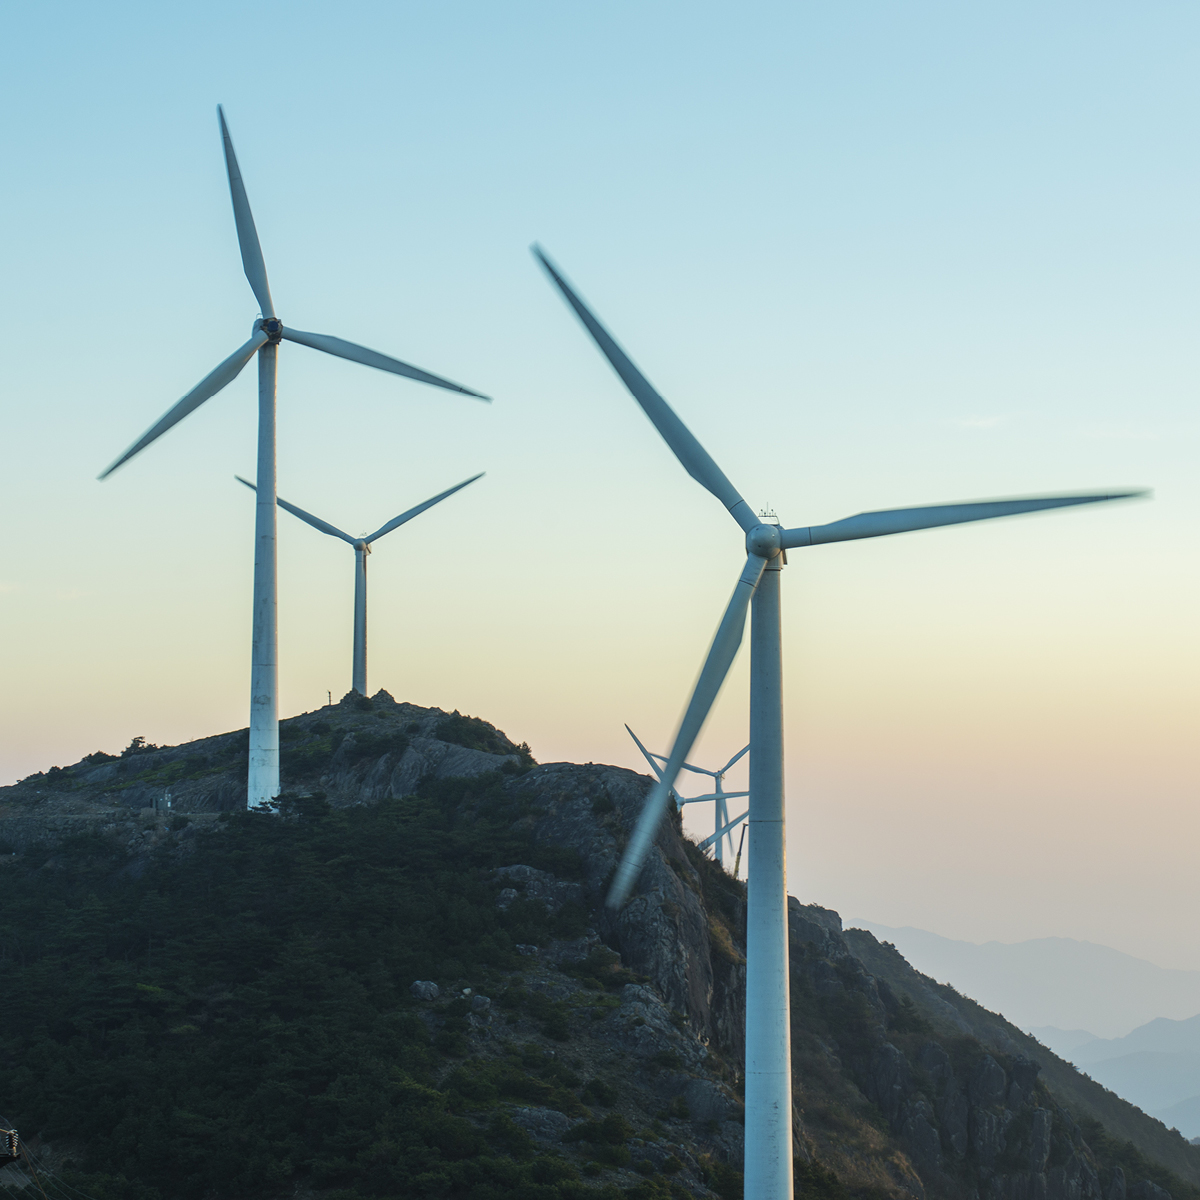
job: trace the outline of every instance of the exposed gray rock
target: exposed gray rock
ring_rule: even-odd
[[[899,1132],[917,1165],[940,1176],[942,1162],[940,1136],[935,1126],[934,1113],[925,1097],[919,1095],[905,1102]]]
[[[524,1129],[537,1140],[543,1142],[559,1142],[572,1123],[564,1114],[552,1109],[536,1107],[517,1106],[510,1109],[510,1114],[514,1122]]]
[[[582,903],[582,885],[558,879],[550,874],[527,865],[518,865],[495,868],[493,874],[505,881],[516,886],[503,889],[500,897],[512,896],[507,903],[523,892],[526,898],[542,902],[550,912],[556,913],[567,903]]]
[[[554,942],[543,950],[543,956],[559,965],[583,963],[595,948],[602,944],[598,935],[592,931],[588,931],[585,935],[577,939]]]
[[[1007,1175],[997,1175],[988,1181],[987,1194],[989,1200],[1048,1200],[1048,1185],[1046,1175],[1040,1172],[1021,1172]]]
[[[917,1066],[926,1072],[936,1085],[944,1086],[949,1083],[953,1076],[952,1066],[947,1052],[939,1043],[930,1041],[924,1044],[918,1052],[916,1059]]]
[[[968,1095],[972,1105],[992,1106],[1004,1103],[1007,1081],[1004,1070],[991,1055],[985,1055],[972,1074],[968,1084]]]
[[[966,1096],[955,1080],[951,1076],[936,1104],[935,1111],[941,1123],[942,1136],[947,1149],[956,1157],[961,1159],[966,1155],[969,1145],[969,1107]]]
[[[740,1102],[719,1084],[710,1079],[665,1070],[656,1081],[655,1090],[666,1099],[681,1098],[686,1105],[690,1120],[700,1123],[731,1121],[740,1115],[742,1107]]]
[[[1013,1115],[1007,1111],[999,1113],[972,1106],[970,1113],[970,1146],[975,1157],[986,1166],[991,1166],[1006,1148],[1005,1130]]]
[[[410,992],[417,999],[425,1002],[436,1000],[439,996],[440,990],[436,982],[417,980],[410,985]]]
[[[1131,1186],[1127,1189],[1128,1200],[1172,1200],[1170,1193],[1151,1181],[1143,1180]]]
[[[1033,1114],[1029,1145],[1029,1169],[1037,1174],[1045,1171],[1051,1147],[1051,1135],[1053,1128],[1053,1115],[1048,1109],[1036,1108]],[[1124,1200],[1123,1196],[1118,1200]]]
[[[867,1094],[879,1107],[894,1125],[899,1119],[905,1100],[914,1090],[911,1072],[906,1058],[893,1044],[885,1042],[875,1052],[870,1063]]]
[[[1103,1200],[1097,1173],[1093,1165],[1079,1150],[1074,1150],[1063,1165],[1052,1169],[1047,1173],[1048,1197],[1052,1200]],[[1141,1200],[1161,1200],[1160,1196],[1146,1196]]]
[[[686,1015],[696,1031],[711,1037],[714,982],[706,917],[698,896],[698,878],[687,857],[676,824],[669,819],[662,824],[630,900],[615,917],[604,908],[600,933],[613,943],[630,969],[654,979],[670,1007]],[[549,764],[538,767],[510,785],[531,799],[542,811],[534,826],[535,837],[577,849],[584,867],[586,893],[591,903],[599,903],[605,885],[617,862],[627,829],[634,827],[652,781],[631,771],[608,767]],[[596,807],[609,814],[597,820]]]

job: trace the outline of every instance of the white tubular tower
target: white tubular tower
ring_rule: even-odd
[[[769,559],[751,604],[750,759],[747,889],[747,960],[745,1086],[745,1196],[790,1199],[793,1194],[789,960],[788,956],[783,745],[780,582],[784,553]]]
[[[277,340],[264,345],[259,352],[258,488],[255,516],[255,545],[252,611],[252,651],[247,804],[251,807],[265,803],[279,795],[278,669],[277,596],[278,585],[276,531],[276,406]]]
[[[353,644],[352,689],[366,697],[367,691],[367,557],[371,553],[369,545],[360,539],[354,546],[356,557],[355,576]]]

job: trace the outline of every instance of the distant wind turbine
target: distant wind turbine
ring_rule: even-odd
[[[366,630],[367,608],[367,557],[372,543],[482,477],[481,473],[452,487],[393,518],[373,533],[360,538],[356,538],[277,496],[277,505],[320,531],[346,541],[354,548],[356,557],[352,675],[352,689],[365,696],[367,692],[367,645]],[[256,486],[240,476],[234,477],[253,491],[258,492]]]
[[[274,312],[262,250],[222,108],[217,109],[244,272],[260,307],[260,317],[253,322],[251,338],[212,371],[99,476],[102,480],[233,381],[256,354],[259,362],[259,401],[257,479],[260,486],[256,511],[248,781],[248,805],[258,805],[277,796],[279,789],[276,518],[276,387],[278,346],[285,340],[359,363],[486,401],[488,397],[403,362],[336,337],[286,328]]]
[[[742,639],[747,610],[751,609],[750,749],[745,1070],[745,1195],[756,1200],[790,1200],[793,1193],[792,1115],[787,910],[784,846],[783,747],[780,572],[791,549],[1144,495],[1140,492],[1020,498],[862,513],[827,525],[787,529],[759,518],[709,455],[538,247],[533,253],[641,408],[687,471],[700,484],[719,499],[745,534],[746,560],[685,711],[668,760],[648,798],[616,872],[607,901],[612,908],[622,905],[637,881],[679,773],[730,668]],[[762,453],[773,453],[776,447],[769,430],[749,429]],[[663,538],[661,525],[652,536]]]
[[[726,800],[733,798],[748,797],[748,791],[724,792],[724,776],[751,748],[748,744],[722,767],[715,771],[695,766],[685,762],[680,769],[708,776],[714,780],[714,792],[696,797],[681,798],[673,789],[672,793],[678,806],[700,802],[715,801],[714,818],[714,833],[699,844],[701,850],[713,846],[715,861],[723,864],[723,847],[725,840],[729,840],[732,849],[732,833],[745,818],[746,813],[730,822]],[[667,756],[649,751],[626,723],[625,728],[653,770],[656,778],[661,778],[663,766],[667,761]]]

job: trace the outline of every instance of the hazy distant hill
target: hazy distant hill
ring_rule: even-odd
[[[1095,1079],[1147,1112],[1154,1113],[1200,1095],[1200,1055],[1194,1052],[1140,1051],[1088,1064],[1081,1067]],[[1192,1137],[1192,1131],[1181,1128],[1182,1132]]]
[[[1103,1040],[1087,1030],[1079,1029],[1062,1029],[1055,1026],[1030,1026],[1026,1030],[1059,1055],[1071,1061],[1075,1061],[1075,1052],[1082,1046]]]
[[[993,941],[981,944],[955,940],[910,927],[895,928],[856,918],[848,922],[894,944],[916,969],[954,987],[1053,1045],[1057,1052],[1074,1057],[1074,1045],[1041,1037],[1048,1027],[1057,1027],[1055,1033],[1071,1035],[1085,1030],[1098,1038],[1114,1038],[1157,1018],[1184,1019],[1200,1014],[1200,971],[1169,970],[1105,946],[1064,938],[1044,938],[1010,944]]]
[[[1181,1021],[1158,1018],[1120,1038],[1104,1039],[1089,1037],[1082,1031],[1032,1030],[1035,1036],[1088,1072],[1095,1079],[1191,1138],[1200,1135],[1200,1016]]]
[[[1169,1127],[1178,1129],[1186,1136],[1194,1140],[1200,1139],[1200,1094],[1189,1099],[1153,1114]]]
[[[1148,1022],[1122,1037],[1108,1039],[1094,1038],[1077,1046],[1072,1057],[1077,1064],[1095,1063],[1139,1052],[1160,1052],[1193,1054],[1200,1055],[1200,1014],[1185,1020],[1174,1020],[1161,1017]]]

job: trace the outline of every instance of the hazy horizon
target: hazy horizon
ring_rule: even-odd
[[[1200,1015],[1200,971],[1182,970],[1093,941],[1056,936],[1010,941],[995,939],[982,942],[944,937],[936,932],[912,927],[895,928],[861,917],[843,918],[844,926],[866,929],[881,940],[890,940],[915,969],[953,987],[989,1009],[997,1011],[1028,1032],[1053,1028],[1060,1034],[1087,1033],[1097,1040],[1120,1038],[1154,1020],[1182,1021]],[[1067,1040],[1056,1036],[1046,1043],[1057,1050]]]

